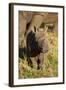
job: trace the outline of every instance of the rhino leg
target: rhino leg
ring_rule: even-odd
[[[34,69],[37,69],[38,66],[37,61],[38,58],[36,57],[31,57],[31,59],[32,65]]]
[[[39,68],[39,69],[43,70],[44,68],[44,53],[40,53],[39,58],[40,62],[38,66]]]

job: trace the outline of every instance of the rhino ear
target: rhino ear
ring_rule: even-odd
[[[34,25],[34,32],[36,32],[36,27]]]

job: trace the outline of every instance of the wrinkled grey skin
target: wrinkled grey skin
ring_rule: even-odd
[[[43,69],[44,65],[44,54],[48,52],[48,45],[45,35],[45,31],[40,29],[36,29],[36,27],[34,27],[32,31],[31,29],[30,31],[27,35],[26,41],[27,47],[27,55],[31,60],[33,67],[33,68],[38,69]]]

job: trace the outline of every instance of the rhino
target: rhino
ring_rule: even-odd
[[[47,27],[43,29],[39,28],[37,28],[34,26],[27,35],[26,39],[27,51],[27,55],[28,59],[30,59],[32,63],[32,67],[36,69],[43,69],[44,65],[43,62],[44,64],[44,54],[48,52],[48,44],[46,39],[45,34],[47,30]],[[45,29],[45,30],[44,31],[44,29]]]

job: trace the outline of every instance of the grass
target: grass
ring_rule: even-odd
[[[18,71],[19,75],[19,79],[26,78],[35,78],[48,77],[57,77],[58,75],[58,37],[56,32],[48,32],[46,35],[48,40],[49,50],[47,54],[45,55],[44,56],[44,63],[45,67],[44,65],[44,70],[38,70],[31,68],[28,64],[27,58],[24,54],[24,59],[20,58],[19,59],[19,66],[18,64],[19,68],[19,73]]]

